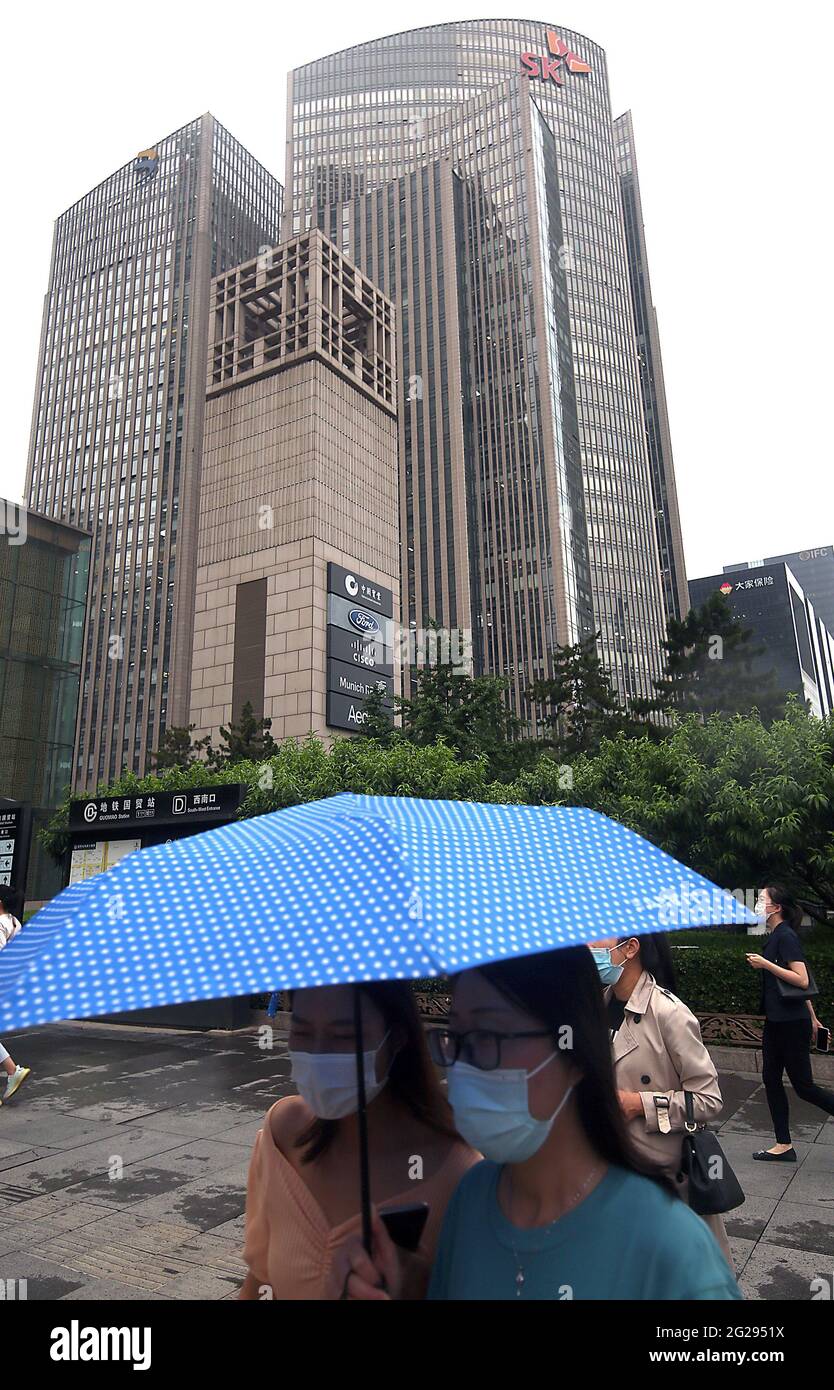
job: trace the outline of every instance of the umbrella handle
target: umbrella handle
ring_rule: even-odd
[[[369,1162],[363,1039],[362,1027],[360,989],[355,984],[353,992],[358,1098],[358,1126],[360,1173],[360,1198],[363,1245],[367,1253],[371,1254],[371,1227]]]

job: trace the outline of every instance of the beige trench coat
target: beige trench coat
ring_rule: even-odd
[[[612,1042],[617,1089],[640,1093],[644,1113],[628,1122],[629,1135],[638,1154],[661,1167],[671,1179],[683,1200],[687,1201],[687,1182],[682,1173],[680,1161],[685,1118],[684,1090],[693,1094],[694,1119],[699,1123],[714,1121],[724,1106],[714,1063],[702,1041],[698,1020],[681,1000],[658,985],[650,972],[644,971],[627,1001],[623,1021]],[[704,1218],[733,1269],[729,1245],[721,1215]],[[605,991],[606,1005],[613,991],[610,986]]]

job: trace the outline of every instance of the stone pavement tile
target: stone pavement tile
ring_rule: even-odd
[[[773,1143],[773,1126],[763,1088],[749,1100],[740,1106],[734,1115],[722,1128],[722,1135],[733,1131],[769,1135],[769,1143]],[[812,1142],[820,1131],[824,1116],[818,1109],[798,1100],[791,1088],[786,1087],[789,1101],[791,1134],[794,1140]]]
[[[798,1164],[771,1164],[755,1161],[752,1157],[753,1151],[767,1146],[768,1142],[772,1142],[772,1136],[748,1135],[723,1130],[721,1134],[721,1145],[746,1196],[769,1199],[776,1199],[782,1195],[796,1174]],[[808,1145],[802,1145],[803,1152],[807,1152]]]
[[[242,1279],[246,1271],[246,1266],[242,1257],[242,1241],[217,1236],[216,1232],[206,1233],[189,1232],[189,1237],[176,1247],[173,1252],[177,1258],[190,1261],[205,1268],[236,1275]]]
[[[105,1278],[134,1287],[158,1292],[168,1280],[194,1270],[192,1262],[181,1260],[167,1251],[146,1251],[114,1241],[100,1244],[91,1244],[86,1230],[57,1234],[33,1251],[33,1255],[47,1259],[69,1269],[92,1278]]]
[[[133,1102],[126,1100],[114,1100],[85,1106],[75,1106],[72,1113],[79,1118],[119,1124],[140,1120],[148,1121],[158,1112],[164,1113],[164,1107],[158,1104]]]
[[[834,1117],[828,1117],[814,1143],[830,1146],[834,1146]]]
[[[55,1153],[59,1150],[42,1146],[36,1148],[15,1148],[13,1152],[5,1155],[2,1152],[2,1145],[0,1145],[0,1172],[11,1173],[15,1167],[23,1166]]]
[[[263,1127],[265,1116],[258,1114],[245,1123],[236,1125],[229,1130],[215,1133],[213,1137],[220,1143],[243,1145],[251,1153],[257,1133]]]
[[[55,1262],[35,1255],[28,1251],[19,1251],[0,1258],[0,1276],[4,1279],[25,1279],[27,1283],[27,1300],[32,1301],[53,1300],[62,1298],[85,1283],[84,1275],[78,1271]]]
[[[74,1194],[63,1191],[32,1197],[27,1194],[27,1198],[14,1204],[7,1204],[3,1211],[9,1218],[19,1220],[60,1219],[64,1222],[63,1229],[70,1228],[72,1224],[85,1224],[86,1213],[90,1213],[90,1219],[97,1219],[96,1213],[100,1216],[119,1209],[116,1204],[99,1201],[82,1201]],[[75,1214],[81,1213],[82,1220],[74,1220]]]
[[[64,1207],[48,1212],[36,1218],[29,1211],[27,1224],[31,1224],[34,1230],[40,1233],[40,1239],[44,1238],[44,1233],[52,1234],[73,1231],[98,1225],[113,1215],[109,1208],[99,1205],[74,1200],[70,1198]]]
[[[739,1237],[730,1237],[729,1242],[735,1270],[736,1279],[739,1280],[750,1255],[754,1249],[756,1241]]]
[[[745,1201],[740,1207],[724,1214],[723,1219],[728,1235],[734,1238],[743,1238],[755,1243],[762,1235],[777,1205],[777,1197],[765,1198],[746,1194]]]
[[[826,1205],[819,1203],[804,1203],[792,1200],[793,1186],[785,1197],[779,1202],[762,1237],[767,1243],[834,1256],[834,1201]]]
[[[182,1171],[188,1164],[186,1159],[180,1158],[173,1168],[164,1162],[165,1151],[179,1147],[182,1141],[178,1137],[127,1125],[109,1127],[108,1137],[15,1168],[13,1175],[15,1185],[30,1190],[32,1195],[74,1187],[79,1191],[84,1190],[84,1201],[94,1192],[103,1199],[118,1202],[130,1199],[131,1193],[123,1178],[120,1182],[111,1181],[109,1176],[114,1158],[122,1159],[126,1173],[132,1165],[143,1163],[146,1174],[151,1166],[149,1161],[155,1158],[161,1163],[165,1181],[170,1179],[171,1171]],[[228,1145],[221,1148],[223,1154],[228,1154]],[[0,1202],[4,1186],[0,1181]],[[194,1166],[198,1168],[202,1166],[198,1161]],[[146,1190],[139,1195],[148,1195]]]
[[[144,1201],[131,1208],[134,1215],[186,1224],[198,1230],[213,1232],[244,1213],[246,1196],[246,1164],[218,1174],[212,1179],[191,1182]]]
[[[122,1301],[164,1301],[162,1294],[145,1289],[129,1286],[105,1279],[92,1279],[70,1293],[63,1295],[62,1301],[92,1301],[99,1302]]]
[[[40,1113],[34,1113],[31,1106],[21,1104],[17,1109],[5,1106],[0,1111],[0,1134],[4,1140],[25,1142],[29,1147],[44,1147],[61,1150],[85,1145],[107,1137],[115,1128],[114,1124],[82,1119],[62,1113],[57,1113],[50,1107]]]
[[[195,1269],[162,1285],[159,1291],[164,1298],[183,1300],[206,1300],[217,1301],[230,1296],[236,1298],[243,1281],[243,1276],[226,1275],[213,1271]]]
[[[788,1201],[809,1204],[823,1204],[834,1211],[834,1166],[831,1162],[825,1167],[816,1166],[807,1160],[799,1165],[795,1176],[785,1194]],[[834,1157],[829,1148],[827,1152]]]
[[[754,1075],[746,1076],[735,1073],[723,1073],[718,1076],[724,1104],[718,1124],[722,1125],[730,1121],[742,1105],[746,1103],[759,1087],[761,1083],[761,1078]]]
[[[808,1252],[760,1241],[748,1259],[739,1282],[746,1299],[771,1301],[775,1300],[808,1301],[812,1298],[811,1280],[822,1277],[830,1279],[832,1274],[830,1257],[814,1252]]]
[[[245,1210],[241,1214],[212,1228],[212,1233],[217,1236],[235,1241],[242,1251],[245,1237]]]
[[[834,1153],[831,1146],[821,1144],[805,1145],[805,1151],[801,1156],[799,1166],[800,1171],[810,1170],[820,1172],[827,1172],[834,1177]]]
[[[37,1240],[39,1229],[37,1223],[11,1220],[2,1215],[0,1219],[0,1279],[5,1275],[4,1266],[6,1257],[17,1252],[24,1252],[33,1249],[33,1242]]]
[[[94,1222],[76,1230],[77,1244],[91,1249],[108,1246],[124,1247],[150,1254],[162,1254],[173,1253],[193,1236],[192,1228],[184,1225],[150,1219],[138,1219],[130,1212],[105,1212]]]
[[[230,1131],[239,1125],[252,1125],[257,1122],[252,1118],[251,1106],[216,1100],[212,1103],[179,1105],[149,1116],[145,1122],[147,1127],[185,1137],[217,1137],[221,1131]]]

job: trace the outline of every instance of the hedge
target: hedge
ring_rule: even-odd
[[[763,937],[712,929],[688,930],[670,934],[678,995],[697,1014],[759,1015],[760,1009],[761,973],[752,969],[746,962],[747,953],[762,953]],[[810,966],[820,991],[814,1002],[815,1011],[822,1022],[834,1027],[834,934],[827,928],[815,927],[800,933]],[[426,979],[415,983],[416,991],[426,993],[449,993],[448,980]]]

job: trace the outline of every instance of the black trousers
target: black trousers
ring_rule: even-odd
[[[782,1079],[785,1069],[796,1095],[834,1116],[834,1092],[826,1090],[813,1081],[810,1052],[812,1024],[809,1017],[795,1022],[774,1022],[766,1019],[763,1032],[763,1056],[762,1075],[769,1107],[773,1121],[777,1143],[791,1144],[788,1101]]]

